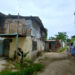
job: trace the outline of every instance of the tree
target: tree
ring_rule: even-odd
[[[54,37],[49,37],[49,40],[56,40],[56,38]]]
[[[75,36],[74,34],[71,38],[71,42],[72,44],[75,40]]]
[[[75,35],[73,35],[72,38],[75,38]]]
[[[68,38],[67,41],[68,42],[70,43],[71,41],[72,40]]]
[[[48,31],[45,27],[46,32],[45,39],[47,40],[48,35]]]
[[[68,36],[67,37],[67,33],[65,32],[58,32],[58,34],[54,36],[56,36],[56,39],[60,39],[62,41],[66,41]]]

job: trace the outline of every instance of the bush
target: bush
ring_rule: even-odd
[[[17,63],[16,65],[15,63],[15,67],[16,69],[20,69],[20,64]]]
[[[66,50],[67,50],[67,46],[63,47],[65,48],[62,48],[56,52],[62,52]]]
[[[22,69],[21,70],[17,72],[13,72],[9,70],[10,71],[7,70],[3,70],[5,71],[0,72],[0,75],[33,75],[34,72],[37,72],[42,70],[43,66],[42,64],[34,64],[32,65]]]
[[[41,64],[34,64],[34,66],[33,66],[36,72],[37,71],[41,71],[43,67],[43,65]]]

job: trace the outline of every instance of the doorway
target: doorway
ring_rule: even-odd
[[[3,40],[0,40],[0,56],[3,56]]]
[[[9,57],[9,53],[10,45],[10,40],[9,39],[5,39],[3,42],[3,56],[5,57]]]

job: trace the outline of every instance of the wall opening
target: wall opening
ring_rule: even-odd
[[[33,51],[37,50],[37,41],[32,41],[32,49]]]

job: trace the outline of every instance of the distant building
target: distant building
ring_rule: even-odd
[[[46,41],[45,45],[46,43],[45,48],[45,50],[48,51],[54,52],[58,50],[61,46],[60,42],[58,41],[60,40],[46,40],[45,43]]]

